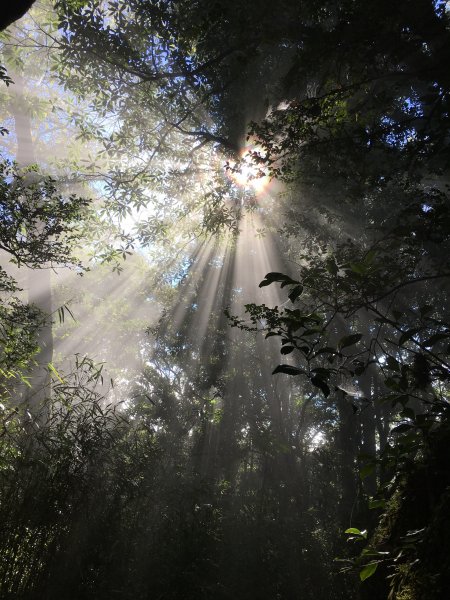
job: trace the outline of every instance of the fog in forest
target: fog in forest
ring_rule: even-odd
[[[10,600],[445,600],[449,597],[450,319],[448,300],[450,269],[450,12],[446,2],[428,0],[351,2],[130,0],[21,0],[1,12],[0,27],[0,598]]]

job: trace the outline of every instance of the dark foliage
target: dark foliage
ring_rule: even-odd
[[[448,310],[450,230],[449,177],[450,28],[444,3],[427,0],[327,2],[135,1],[56,2],[60,23],[58,76],[65,87],[90,101],[97,116],[117,119],[113,133],[82,125],[81,135],[99,140],[108,156],[151,156],[140,170],[109,172],[107,192],[126,201],[117,214],[126,215],[129,200],[150,184],[176,190],[179,174],[154,168],[153,157],[169,157],[188,140],[196,142],[190,157],[210,143],[228,161],[246,141],[256,144],[250,154],[259,169],[284,182],[284,200],[278,199],[274,221],[283,255],[258,285],[267,293],[280,290],[278,305],[254,301],[258,292],[254,272],[237,273],[241,210],[228,208],[224,199],[230,187],[210,181],[203,208],[203,228],[216,235],[216,251],[224,225],[232,231],[219,276],[211,247],[202,263],[195,254],[167,286],[185,311],[182,320],[170,303],[138,352],[143,364],[141,375],[126,381],[123,405],[105,388],[100,367],[79,358],[72,374],[64,375],[51,366],[52,385],[37,412],[5,389],[0,440],[1,581],[3,598],[90,599],[123,598],[277,600],[367,598],[397,600],[445,599],[449,565],[441,556],[448,536],[448,483],[450,314]],[[1,245],[17,263],[39,268],[48,262],[69,263],[86,201],[60,196],[53,181],[21,174],[5,163],[0,214]],[[32,327],[39,328],[31,307],[12,300],[1,313],[2,377],[13,377],[37,350]],[[15,283],[2,271],[2,292],[17,293]],[[142,238],[151,241],[153,232],[142,227]],[[265,214],[255,201],[254,213]]]

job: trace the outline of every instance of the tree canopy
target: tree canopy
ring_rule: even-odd
[[[328,599],[440,600],[446,598],[450,563],[443,551],[448,540],[450,325],[448,298],[450,267],[450,78],[450,21],[445,1],[284,1],[62,0],[38,2],[29,15],[2,33],[2,159],[0,165],[0,290],[4,301],[0,313],[0,590],[4,598],[128,598],[273,600]]]

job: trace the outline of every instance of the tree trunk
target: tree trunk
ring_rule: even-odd
[[[14,22],[22,17],[31,7],[34,4],[35,0],[13,0],[12,2],[8,2],[4,3],[0,12],[0,31],[2,31]]]

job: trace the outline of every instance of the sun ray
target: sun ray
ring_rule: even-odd
[[[257,197],[265,193],[270,183],[270,179],[266,173],[262,165],[262,149],[257,145],[249,145],[241,151],[239,161],[228,161],[226,171],[229,178],[238,186],[252,191]]]

